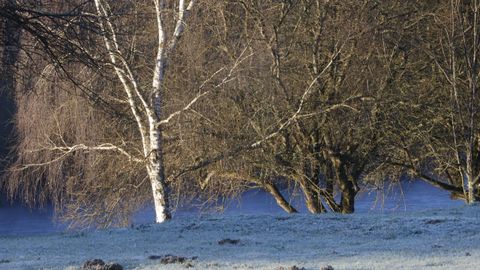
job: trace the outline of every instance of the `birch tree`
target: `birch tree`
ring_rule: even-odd
[[[19,157],[16,164],[11,169],[9,188],[12,194],[23,193],[30,202],[53,200],[60,215],[80,226],[92,224],[103,226],[126,224],[126,217],[145,202],[153,199],[157,222],[162,222],[171,218],[171,187],[178,185],[167,175],[173,173],[175,160],[181,160],[181,152],[173,152],[182,141],[174,136],[176,123],[184,121],[203,100],[216,94],[232,81],[237,70],[248,56],[244,51],[239,52],[233,61],[191,66],[183,75],[171,73],[184,71],[182,64],[193,60],[181,58],[205,52],[188,52],[188,46],[181,44],[182,37],[187,29],[201,23],[203,18],[190,17],[196,6],[196,1],[183,1],[111,2],[99,0],[93,2],[93,6],[83,6],[79,12],[71,15],[76,21],[82,18],[85,25],[78,27],[84,32],[68,41],[83,54],[87,55],[91,65],[83,61],[70,60],[68,52],[62,56],[66,64],[61,67],[67,72],[58,72],[56,63],[48,64],[37,75],[34,86],[41,97],[19,95],[18,100],[21,106],[17,119],[17,125],[20,132]],[[149,184],[150,200],[145,197],[145,184]],[[35,125],[35,118],[43,119],[41,127]],[[181,81],[196,82],[179,87]],[[197,38],[205,39],[203,33]],[[208,11],[208,5],[201,6]]]

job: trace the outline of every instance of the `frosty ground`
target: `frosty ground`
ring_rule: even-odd
[[[319,269],[330,264],[335,270],[350,269],[475,269],[480,268],[480,206],[447,209],[393,213],[364,213],[345,216],[330,214],[316,216],[304,214],[290,215],[212,215],[193,217],[189,216],[179,217],[168,223],[134,226],[129,228],[84,232],[56,233],[47,235],[19,236],[0,236],[0,269],[79,269],[86,260],[98,258],[108,262],[116,262],[128,269],[187,269],[185,264],[162,265],[158,260],[148,259],[153,255],[163,256],[167,254],[197,258],[191,262],[194,269],[275,269],[280,266],[297,266],[309,269]],[[223,239],[241,240],[236,244],[218,244]]]

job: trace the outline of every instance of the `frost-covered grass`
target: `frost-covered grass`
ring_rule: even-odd
[[[199,256],[193,263],[193,269],[274,269],[279,266],[290,266],[295,265],[309,269],[319,269],[327,265],[333,266],[335,270],[350,269],[480,269],[480,206],[448,209],[384,214],[378,213],[366,213],[344,216],[331,214],[316,216],[304,214],[292,215],[212,215],[200,217],[180,217],[164,224],[154,225],[143,225],[130,228],[85,232],[76,232],[31,236],[0,236],[0,269],[77,269],[87,260],[96,258],[119,263],[127,269],[186,269],[183,264],[160,265],[158,261],[147,259],[151,255],[164,255],[169,254],[188,257]],[[227,238],[241,240],[238,244],[219,245],[218,241]]]

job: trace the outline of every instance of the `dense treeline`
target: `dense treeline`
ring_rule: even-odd
[[[226,197],[236,196],[248,188],[260,188],[272,195],[280,207],[290,213],[297,212],[288,199],[300,192],[309,211],[316,214],[326,212],[352,213],[355,209],[355,198],[358,193],[405,175],[425,180],[470,204],[480,199],[480,134],[477,126],[479,99],[477,92],[479,39],[479,4],[477,0],[425,1],[331,0],[267,1],[239,0],[211,1],[206,0],[78,1],[51,1],[7,0],[0,11],[2,34],[2,87],[15,97],[17,109],[14,121],[17,135],[14,159],[6,173],[4,187],[13,196],[19,196],[32,204],[53,202],[60,216],[79,225],[95,224],[101,226],[125,224],[136,209],[154,200],[158,223],[168,219],[175,205],[198,201],[211,205]]]

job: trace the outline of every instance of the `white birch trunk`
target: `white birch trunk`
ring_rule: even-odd
[[[156,122],[154,118],[149,118],[150,134],[149,132],[150,142],[150,150],[149,163],[147,168],[151,185],[156,217],[156,222],[160,223],[165,221],[171,219],[171,214],[169,202],[169,194],[165,176],[163,158],[163,145],[161,129],[155,127]]]
[[[163,70],[163,68],[156,69],[154,76],[157,78],[158,85],[153,87],[154,95],[152,99],[152,104],[155,113],[148,116],[149,134],[150,148],[148,169],[149,177],[151,183],[156,216],[156,222],[160,223],[165,221],[171,219],[171,214],[169,202],[169,192],[165,176],[163,144],[163,138],[162,127],[157,125],[161,118],[162,112],[161,84],[163,81],[163,71],[157,73],[157,70]],[[163,61],[158,61],[158,65],[163,66]]]
[[[192,0],[186,9],[184,0],[179,0],[179,4],[178,17],[175,29],[169,45],[167,47],[167,37],[162,16],[162,12],[165,4],[163,0],[154,0],[157,21],[158,33],[157,55],[155,65],[152,81],[152,89],[149,107],[154,109],[149,111],[148,119],[150,148],[148,169],[153,195],[156,217],[156,222],[160,223],[171,218],[171,212],[169,202],[169,193],[165,175],[165,171],[163,158],[164,154],[163,149],[163,138],[162,127],[158,124],[161,120],[163,116],[163,87],[164,79],[168,63],[168,56],[174,51],[177,41],[184,32],[185,14],[192,8],[194,1]]]
[[[165,29],[162,14],[165,8],[165,0],[153,0],[154,4],[158,30],[158,40],[154,71],[152,75],[152,90],[147,91],[148,99],[144,97],[140,90],[139,83],[135,77],[129,65],[122,54],[117,38],[115,28],[110,18],[108,2],[104,0],[95,0],[95,4],[100,21],[100,26],[103,33],[104,42],[112,65],[118,78],[124,89],[131,112],[135,119],[141,136],[144,154],[147,161],[146,167],[151,185],[157,223],[163,222],[171,218],[171,212],[169,202],[169,193],[165,175],[162,126],[160,124],[163,116],[162,111],[163,105],[163,85],[169,57],[173,52],[177,43],[184,31],[185,20],[196,1],[191,0],[187,6],[184,0],[178,0],[178,12],[174,31],[167,45],[167,33]]]
[[[473,204],[478,201],[477,200],[476,193],[477,191],[474,185],[473,180],[472,182],[469,178],[468,183],[468,204]]]

